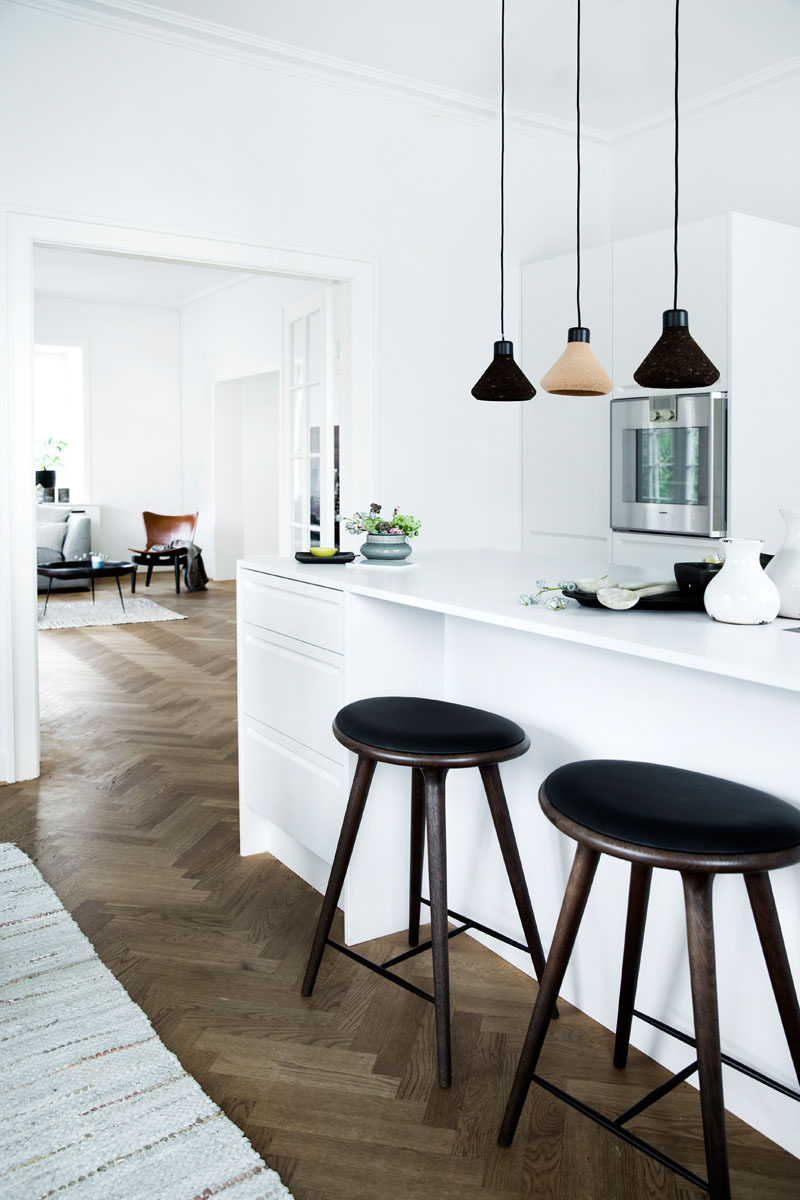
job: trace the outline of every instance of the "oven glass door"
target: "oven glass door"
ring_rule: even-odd
[[[625,501],[641,504],[694,505],[704,506],[708,505],[709,483],[708,426],[668,427],[629,429],[623,430],[624,494]]]

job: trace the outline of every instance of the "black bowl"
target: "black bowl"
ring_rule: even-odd
[[[712,579],[722,567],[723,563],[690,562],[674,563],[674,574],[680,591],[690,595],[701,596]]]

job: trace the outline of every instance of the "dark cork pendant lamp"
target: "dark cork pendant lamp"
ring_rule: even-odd
[[[577,159],[576,188],[576,288],[577,326],[568,329],[567,347],[555,363],[541,380],[542,389],[551,394],[569,396],[602,396],[611,392],[614,383],[595,356],[590,345],[590,331],[581,322],[581,111],[580,95],[581,75],[581,0],[577,0],[576,109],[576,155]]]
[[[674,275],[673,308],[663,312],[663,333],[634,373],[633,378],[642,388],[691,389],[712,386],[719,378],[719,371],[689,334],[688,313],[677,306],[678,284],[678,207],[679,185],[679,26],[680,0],[675,1],[674,149],[674,239],[673,243]]]
[[[501,0],[501,106],[500,207],[501,212],[500,233],[500,323],[501,339],[494,342],[494,357],[489,366],[470,391],[477,400],[502,402],[530,400],[535,394],[535,389],[514,360],[512,342],[505,339],[504,332],[504,168],[505,146],[505,0]]]

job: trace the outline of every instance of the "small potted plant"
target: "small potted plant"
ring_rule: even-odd
[[[55,488],[56,474],[54,468],[61,463],[63,453],[66,448],[67,442],[50,437],[41,441],[37,449],[35,483],[48,491]]]
[[[405,559],[413,552],[407,538],[417,536],[421,527],[421,522],[413,516],[401,514],[396,507],[390,519],[381,518],[381,505],[372,503],[368,512],[357,512],[345,523],[349,533],[366,533],[366,540],[360,548],[361,553],[366,559],[376,561],[400,561]]]

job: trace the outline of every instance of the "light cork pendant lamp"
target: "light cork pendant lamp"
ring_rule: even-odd
[[[501,102],[500,106],[501,126],[500,184],[500,340],[494,342],[494,356],[490,365],[470,391],[477,400],[502,402],[513,401],[527,401],[536,394],[535,389],[515,361],[513,355],[513,343],[505,339],[504,330],[504,207],[505,123],[505,0],[501,0]]]
[[[577,326],[568,329],[567,347],[555,363],[541,380],[542,389],[551,394],[569,396],[604,396],[613,389],[613,382],[592,351],[590,344],[590,330],[582,325],[581,314],[581,0],[577,0],[576,107],[576,147],[577,169],[576,198],[576,284]]]
[[[674,274],[673,307],[663,312],[662,335],[633,374],[636,383],[645,388],[690,389],[710,386],[719,379],[719,371],[689,333],[687,310],[678,308],[678,209],[679,187],[679,32],[680,0],[675,0],[675,31],[674,35],[675,57],[674,90],[674,226],[673,249]]]

